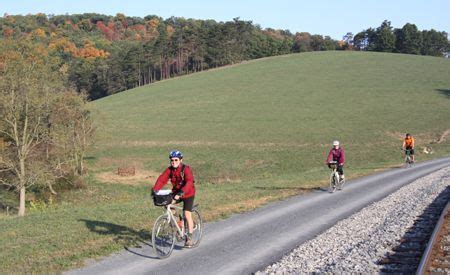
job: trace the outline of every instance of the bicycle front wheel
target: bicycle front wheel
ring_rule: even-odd
[[[156,255],[160,258],[165,258],[169,256],[172,252],[174,247],[175,241],[175,231],[171,223],[170,219],[168,215],[162,215],[158,217],[154,224],[152,232],[152,243],[153,249]]]
[[[195,208],[192,212],[193,226],[194,224],[193,228],[192,237],[193,247],[197,247],[199,244],[202,238],[203,234],[203,222],[200,214],[198,210],[196,209]],[[184,228],[187,228],[187,224],[186,227]]]
[[[331,193],[335,192],[336,188],[338,183],[339,177],[336,172],[335,172],[331,174],[330,179],[329,192]]]
[[[339,188],[337,189],[342,190],[345,184],[345,178],[341,180],[339,180]]]
[[[407,155],[405,158],[405,168],[409,168],[410,167],[412,162],[411,159],[410,155]]]

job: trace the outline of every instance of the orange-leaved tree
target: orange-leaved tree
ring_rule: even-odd
[[[18,212],[19,216],[25,215],[25,201],[26,190],[33,186],[49,187],[52,191],[51,184],[57,175],[55,173],[55,164],[65,159],[64,155],[56,155],[54,150],[56,141],[54,131],[58,125],[54,123],[54,117],[60,115],[55,112],[57,106],[65,103],[59,99],[68,91],[65,72],[59,68],[60,62],[49,55],[47,48],[40,44],[33,43],[32,40],[23,39],[19,42],[6,41],[0,45],[0,138],[2,142],[0,162],[0,183],[14,188],[19,194],[19,205]],[[70,136],[74,133],[73,127],[70,123],[71,128],[66,128],[66,134]]]

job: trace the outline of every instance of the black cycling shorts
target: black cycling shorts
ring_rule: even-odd
[[[339,175],[343,175],[344,173],[343,169],[343,165],[338,165],[337,169],[336,169],[339,174]]]
[[[192,212],[192,211],[194,204],[194,200],[195,196],[194,196],[184,199],[179,200],[183,202],[183,211],[188,211]]]
[[[414,155],[414,149],[411,147],[406,147],[405,150],[409,150],[410,151],[410,155]]]

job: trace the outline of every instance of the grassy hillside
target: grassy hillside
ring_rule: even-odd
[[[439,137],[450,125],[449,79],[450,63],[445,59],[429,57],[375,53],[335,52],[292,55],[262,60],[224,69],[193,75],[138,89],[102,99],[93,103],[103,116],[95,155],[98,161],[106,157],[124,160],[137,158],[145,160],[145,168],[158,171],[166,164],[167,150],[178,148],[186,153],[186,160],[194,166],[203,182],[221,182],[227,179],[245,181],[269,176],[274,180],[292,180],[299,186],[308,181],[307,175],[319,170],[332,139],[340,139],[348,153],[348,171],[359,172],[363,169],[381,167],[398,163],[401,138],[405,132],[410,132],[417,138],[418,146],[428,144]],[[437,146],[436,150],[445,150],[446,146]]]
[[[440,58],[376,53],[342,52],[323,52],[298,54],[259,60],[239,65],[183,77],[132,90],[92,102],[98,124],[96,143],[89,157],[90,181],[85,189],[62,194],[61,201],[42,210],[34,210],[24,219],[0,218],[0,265],[7,271],[39,271],[67,269],[81,263],[85,258],[109,253],[127,246],[135,245],[148,238],[153,219],[161,212],[149,202],[149,190],[159,172],[168,165],[167,157],[168,151],[175,148],[184,152],[186,162],[193,167],[197,179],[198,201],[207,220],[250,209],[269,201],[324,186],[328,172],[323,165],[332,140],[340,139],[347,153],[346,174],[350,178],[401,164],[401,139],[406,131],[416,136],[417,148],[430,144],[436,153],[432,155],[418,154],[417,160],[450,155],[450,137],[443,134],[450,126],[450,61]],[[122,179],[114,174],[118,167],[131,165],[137,167],[137,176]]]

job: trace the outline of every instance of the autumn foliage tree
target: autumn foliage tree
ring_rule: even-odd
[[[68,157],[63,153],[58,153],[56,133],[62,123],[57,118],[62,114],[58,110],[67,106],[78,114],[65,117],[71,123],[65,127],[65,139],[72,138],[70,151],[79,150],[80,146],[75,137],[80,129],[79,123],[84,123],[79,114],[84,112],[84,101],[80,98],[75,105],[71,102],[80,96],[67,88],[65,70],[60,70],[58,59],[50,55],[48,49],[27,39],[20,41],[6,41],[0,45],[0,137],[3,145],[0,160],[0,183],[15,189],[19,194],[19,216],[25,215],[26,190],[33,186],[48,187],[54,192],[52,186],[57,177],[64,176],[55,169],[62,163],[73,163],[76,158],[84,155],[77,152],[75,157]],[[76,173],[81,174],[81,170],[74,167],[79,165],[80,159],[76,159],[77,164],[72,166]],[[66,169],[63,174],[67,174],[71,169]]]

